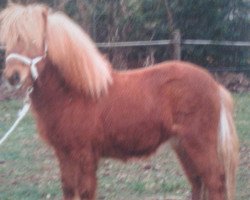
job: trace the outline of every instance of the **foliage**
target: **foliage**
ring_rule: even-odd
[[[31,3],[29,2],[40,2],[48,4],[57,10],[63,10],[74,19],[80,23],[96,42],[136,41],[151,40],[171,39],[173,29],[179,29],[181,32],[182,39],[196,39],[244,41],[249,40],[250,30],[250,18],[249,14],[250,8],[250,0],[188,0],[146,0],[142,1],[132,0],[36,0],[11,0],[14,2]],[[250,62],[248,58],[250,54],[249,47],[211,46],[182,45],[182,59],[194,62],[204,66],[223,67],[231,67],[248,66]],[[125,68],[132,65],[144,62],[151,54],[153,58],[152,62],[158,62],[171,58],[171,46],[164,47],[140,47],[128,48],[100,49],[107,54],[115,66],[126,65]],[[4,7],[7,1],[1,1],[0,6]],[[172,21],[170,20],[169,15],[171,15]]]
[[[250,8],[246,1],[240,0],[208,0],[204,1],[194,0],[187,1],[183,0],[171,0],[171,7],[174,12],[175,24],[181,31],[183,39],[197,39],[220,40],[229,40],[234,41],[241,40],[239,41],[249,40],[250,29],[249,12]],[[247,60],[249,53],[246,48],[229,47],[199,46],[185,46],[183,50],[183,59],[188,60],[207,66],[223,66],[225,67],[249,64]]]

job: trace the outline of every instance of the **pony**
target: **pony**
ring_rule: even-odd
[[[124,71],[113,70],[111,65],[98,50],[91,38],[74,22],[64,14],[60,12],[53,11],[45,5],[35,4],[25,6],[16,4],[11,4],[0,13],[1,24],[0,33],[1,41],[6,47],[6,62],[4,72],[4,77],[11,85],[29,89],[32,111],[36,120],[38,130],[42,138],[52,147],[59,162],[63,195],[65,200],[80,199],[92,200],[96,198],[97,179],[96,172],[100,158],[113,158],[125,161],[131,158],[137,158],[149,156],[156,151],[161,144],[169,141],[177,155],[192,188],[192,200],[230,200],[234,199],[236,176],[238,161],[238,141],[233,118],[233,101],[229,92],[221,85],[215,81],[207,71],[192,63],[177,61],[168,61],[151,66],[147,68]]]

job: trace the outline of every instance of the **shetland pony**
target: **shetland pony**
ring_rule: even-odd
[[[111,157],[126,160],[132,157],[140,157],[152,154],[163,143],[169,140],[180,161],[192,188],[192,199],[227,200],[234,200],[235,186],[235,177],[238,160],[238,141],[233,120],[233,103],[229,92],[215,81],[206,71],[190,63],[175,61],[166,62],[144,69],[121,72],[112,69],[110,63],[104,59],[87,34],[83,32],[79,26],[62,13],[49,11],[47,7],[42,5],[11,5],[1,12],[1,42],[6,45],[6,55],[17,55],[32,59],[42,55],[42,59],[36,64],[38,77],[34,78],[31,73],[30,64],[13,56],[6,60],[4,75],[11,84],[33,89],[30,95],[32,108],[40,135],[52,146],[58,159],[61,172],[62,189],[65,200],[80,199],[95,199],[96,182],[96,173],[99,159]]]

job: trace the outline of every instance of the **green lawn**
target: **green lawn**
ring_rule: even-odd
[[[26,200],[49,199],[61,199],[61,195],[58,166],[52,152],[39,138],[35,130],[34,121],[30,115],[23,120],[20,125],[5,143],[0,148],[0,200]],[[168,145],[162,147],[156,155],[145,161],[131,161],[125,164],[118,161],[110,160],[105,160],[101,161],[98,173],[99,182],[98,189],[98,199],[115,200],[139,200],[144,199],[148,200],[152,199],[185,199],[189,194],[190,188],[174,155]],[[249,121],[250,111],[250,94],[242,94],[240,95],[235,95],[236,107],[236,122],[241,144],[241,153],[240,168],[238,173],[237,196],[237,200],[250,200],[250,125]],[[22,105],[16,101],[0,102],[0,138],[15,119],[16,112]]]

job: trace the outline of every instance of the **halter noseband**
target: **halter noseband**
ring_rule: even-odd
[[[30,68],[32,79],[35,81],[38,77],[39,74],[38,73],[37,66],[35,65],[41,61],[46,57],[47,53],[47,46],[45,46],[45,48],[44,55],[33,58],[32,59],[28,57],[15,53],[13,53],[9,54],[6,58],[6,62],[8,62],[10,60],[15,59],[22,62],[23,63],[29,66]]]

